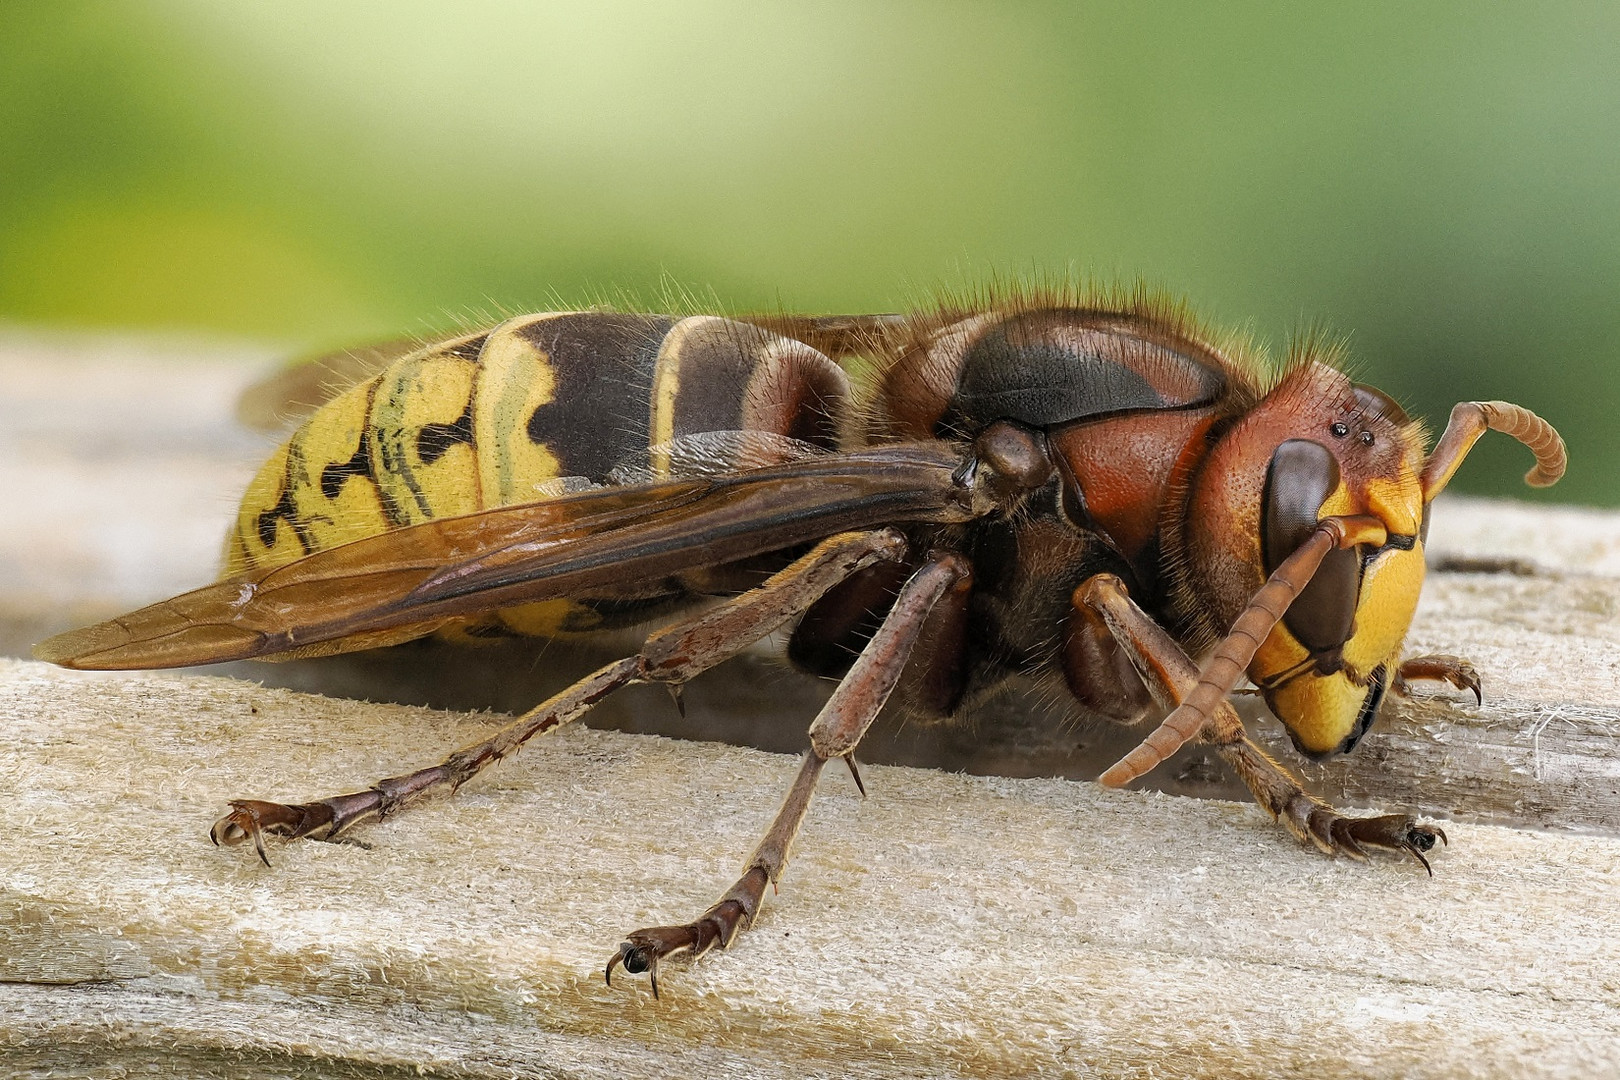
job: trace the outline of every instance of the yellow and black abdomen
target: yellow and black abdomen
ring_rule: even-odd
[[[657,475],[670,469],[668,445],[686,436],[708,431],[759,431],[834,449],[849,389],[839,367],[810,346],[742,322],[710,316],[682,317],[599,312],[521,315],[489,331],[444,342],[396,360],[375,377],[344,392],[318,409],[264,465],[247,491],[226,547],[225,575],[285,564],[317,551],[420,522],[555,497],[563,477],[610,484],[619,465],[640,465]],[[500,611],[499,623],[518,633],[545,635],[589,630],[601,620],[594,606],[558,599]]]

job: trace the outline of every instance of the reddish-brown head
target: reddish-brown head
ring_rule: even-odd
[[[1374,550],[1367,546],[1332,551],[1256,653],[1247,671],[1302,752],[1319,755],[1350,750],[1369,727],[1395,670],[1423,580],[1423,434],[1385,394],[1357,384],[1324,363],[1302,363],[1217,441],[1193,479],[1183,541],[1187,594],[1219,631],[1229,626],[1269,575],[1307,537],[1323,517],[1368,514],[1383,522],[1389,541]]]

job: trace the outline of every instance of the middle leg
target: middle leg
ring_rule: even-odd
[[[922,565],[903,586],[887,616],[810,727],[810,748],[780,810],[745,866],[743,874],[719,900],[690,923],[640,929],[630,933],[605,966],[605,977],[610,986],[614,970],[619,967],[632,974],[648,973],[655,998],[658,994],[657,969],[661,958],[684,953],[696,958],[716,945],[726,949],[739,931],[753,924],[767,885],[775,885],[787,862],[790,846],[809,808],[818,776],[827,762],[842,756],[854,772],[852,753],[890,696],[935,606],[950,593],[960,596],[971,588],[970,568],[961,556],[945,553]]]

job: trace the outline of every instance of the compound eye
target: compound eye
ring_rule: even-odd
[[[1268,468],[1262,509],[1262,551],[1267,575],[1303,543],[1317,525],[1323,503],[1339,485],[1340,473],[1336,458],[1327,448],[1310,440],[1285,440],[1276,450]],[[1282,620],[1295,639],[1317,659],[1319,668],[1336,668],[1342,648],[1351,635],[1360,585],[1361,558],[1354,549],[1329,551],[1314,576],[1287,610]]]

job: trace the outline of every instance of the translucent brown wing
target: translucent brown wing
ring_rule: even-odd
[[[245,389],[237,401],[237,420],[250,429],[274,434],[294,427],[345,390],[378,374],[397,359],[420,351],[471,348],[474,356],[487,332],[481,331],[437,340],[411,336],[293,359],[284,367]]]
[[[409,336],[301,357],[247,388],[237,401],[237,418],[244,426],[270,434],[290,429],[343,391],[381,372],[394,361],[420,351],[469,351],[469,358],[475,358],[488,332],[484,330],[438,339]],[[897,333],[909,323],[905,315],[819,316],[773,315],[739,319],[806,342],[834,359],[872,349],[887,334]]]
[[[103,623],[59,635],[36,647],[36,657],[74,668],[113,669],[175,667],[295,652],[306,655],[369,647],[419,635],[449,619],[740,560],[840,532],[908,521],[961,521],[973,516],[966,490],[955,474],[963,459],[945,443],[924,443],[863,450],[712,477],[611,488],[418,524],[315,553],[283,566],[230,578]]]
[[[808,344],[830,358],[838,360],[854,355],[880,352],[884,343],[892,338],[914,336],[919,322],[915,317],[899,314],[835,315],[812,316],[785,314],[776,314],[736,316],[739,320]]]

